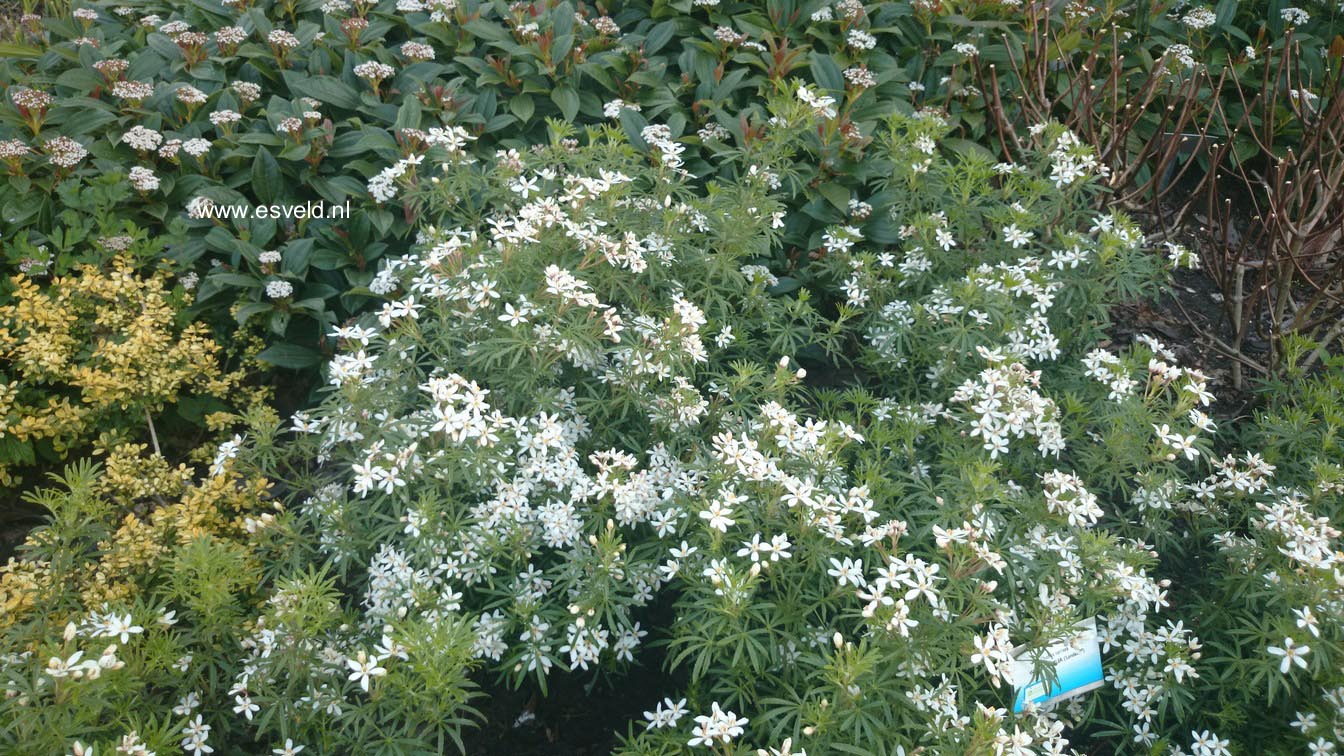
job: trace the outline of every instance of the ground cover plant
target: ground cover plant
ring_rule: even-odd
[[[1274,4],[792,3],[333,2],[53,5],[17,17],[0,66],[3,253],[0,480],[17,511],[45,513],[0,573],[0,747],[16,753],[493,753],[511,750],[501,732],[534,733],[542,752],[578,752],[548,711],[619,696],[645,713],[593,719],[620,754],[1169,753],[1334,753],[1344,741],[1344,603],[1339,524],[1344,496],[1344,373],[1334,329],[1275,323],[1271,365],[1244,396],[1160,321],[1116,323],[1118,309],[1171,294],[1176,273],[1222,281],[1256,261],[1149,211],[1186,178],[1222,166],[1250,181],[1302,151],[1294,176],[1335,165],[1310,119],[1337,110],[1339,8]],[[1321,273],[1339,256],[1327,190],[1308,217],[1262,224],[1260,234],[1311,226],[1311,257],[1277,256],[1280,316],[1320,313],[1335,300]],[[1081,622],[1095,622],[1104,675],[1100,688],[1050,706],[1014,706],[1018,687],[1058,675],[1050,649],[1078,640]],[[1182,152],[1171,137],[1190,128],[1202,147]],[[271,217],[225,217],[223,209],[260,207]]]

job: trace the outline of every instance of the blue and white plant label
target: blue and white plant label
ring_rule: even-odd
[[[1017,690],[1012,711],[1021,712],[1027,704],[1048,705],[1094,690],[1103,684],[1103,673],[1095,618],[1089,618],[1075,625],[1076,633],[1069,639],[1049,646],[1039,656],[1025,654],[1025,647],[1018,647],[1014,652],[1012,680]],[[1054,665],[1056,679],[1048,681],[1036,673],[1036,660]]]

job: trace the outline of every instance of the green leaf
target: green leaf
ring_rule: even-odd
[[[850,198],[850,192],[848,188],[836,183],[827,183],[819,186],[818,191],[827,201],[842,212],[847,212]]]
[[[413,128],[419,128],[422,115],[422,108],[419,100],[415,97],[407,97],[398,111],[395,122],[396,129]]]
[[[292,240],[285,248],[283,252],[283,269],[287,272],[301,277],[307,272],[315,245],[315,240],[310,238]]]
[[[367,214],[370,221],[381,236],[388,236],[395,219],[391,212],[383,209],[370,210]]]
[[[263,203],[272,203],[278,195],[282,180],[280,168],[277,162],[267,149],[259,148],[252,165],[251,184],[255,197]]]
[[[520,94],[510,99],[509,104],[510,111],[522,122],[526,123],[532,116],[534,112],[534,104],[531,96],[524,94]]]
[[[362,197],[367,194],[367,186],[352,176],[341,175],[323,178],[315,176],[311,181],[312,188],[326,201],[333,204],[339,204],[345,201],[349,196]]]
[[[31,59],[35,59],[41,56],[42,52],[39,48],[27,45],[11,43],[0,43],[0,59],[26,58]]]
[[[811,69],[814,79],[818,85],[834,93],[840,93],[844,91],[845,85],[842,71],[839,66],[830,56],[814,51],[811,56]]]
[[[269,322],[269,330],[277,336],[284,337],[288,327],[291,317],[289,312],[281,310],[275,310],[271,315]]]
[[[628,108],[623,108],[618,117],[624,130],[632,145],[642,150],[647,150],[648,146],[642,136],[643,129],[648,126],[648,121],[640,114]]]
[[[658,24],[651,29],[645,38],[643,53],[647,56],[651,56],[666,45],[673,37],[676,31],[676,22],[668,20]]]
[[[577,93],[571,86],[560,86],[552,91],[551,98],[560,109],[563,116],[567,121],[574,121],[579,111],[580,101]]]
[[[303,96],[307,96],[343,109],[352,110],[357,109],[360,105],[359,93],[352,87],[337,78],[329,76],[305,76],[294,71],[286,70],[283,75],[292,92]]]
[[[244,326],[251,317],[272,310],[274,306],[268,302],[250,302],[240,306],[235,314],[235,319],[239,326]]]
[[[281,343],[270,346],[256,356],[259,360],[278,367],[292,369],[304,369],[313,367],[324,361],[321,353],[312,349],[292,344]]]

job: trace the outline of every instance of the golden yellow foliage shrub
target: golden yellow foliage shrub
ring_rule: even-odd
[[[104,268],[85,264],[73,275],[54,278],[45,286],[24,275],[14,276],[12,301],[0,308],[0,487],[17,484],[16,467],[37,462],[39,450],[57,459],[100,436],[99,445],[104,450],[148,433],[154,443],[153,416],[183,396],[227,398],[240,387],[244,373],[222,369],[223,351],[202,323],[183,324],[178,314],[186,303],[174,292],[166,269],[141,275],[130,256],[118,256]]]
[[[110,451],[103,466],[76,465],[64,480],[88,483],[38,491],[29,498],[52,512],[52,525],[31,531],[22,551],[25,555],[0,568],[0,628],[28,619],[33,611],[70,612],[72,601],[90,610],[106,603],[127,603],[154,589],[169,568],[175,550],[201,538],[240,546],[251,569],[261,569],[248,545],[257,530],[273,520],[280,506],[272,497],[269,480],[242,476],[225,463],[222,472],[194,481],[196,471],[182,464],[173,469],[161,456],[147,452],[144,445],[125,444]]]

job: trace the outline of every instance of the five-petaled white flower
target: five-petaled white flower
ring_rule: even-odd
[[[1296,644],[1294,640],[1286,637],[1282,648],[1270,646],[1267,651],[1270,655],[1283,657],[1279,667],[1281,674],[1287,674],[1293,664],[1305,670],[1307,665],[1304,657],[1311,651],[1310,646]]]
[[[347,678],[352,681],[358,681],[362,690],[368,692],[371,678],[384,676],[388,672],[385,668],[379,665],[379,658],[375,656],[371,658],[362,650],[357,653],[355,658],[347,659],[346,663],[351,672]]]

